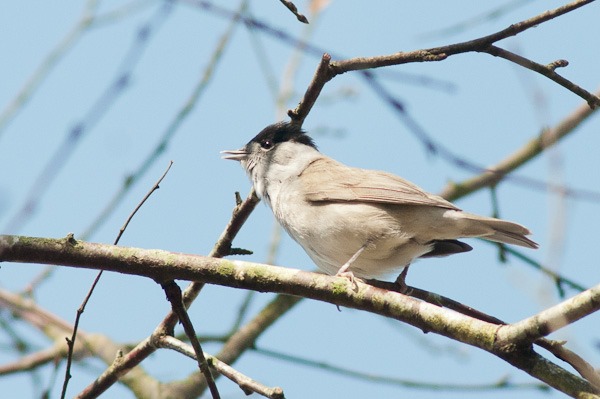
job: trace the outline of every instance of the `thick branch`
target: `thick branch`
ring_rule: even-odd
[[[596,390],[587,382],[536,354],[529,345],[496,346],[498,326],[449,311],[398,293],[384,290],[358,282],[357,289],[346,279],[323,275],[287,268],[174,253],[160,250],[147,250],[81,242],[76,241],[71,237],[62,240],[12,236],[0,236],[0,260],[17,262],[46,263],[94,269],[101,268],[105,270],[150,277],[158,281],[181,279],[210,283],[238,288],[291,294],[367,311],[402,321],[426,331],[437,333],[495,354],[510,363],[572,397],[582,393],[597,394]]]

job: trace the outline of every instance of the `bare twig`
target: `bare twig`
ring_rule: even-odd
[[[488,52],[495,42],[514,36],[526,30],[583,6],[595,0],[578,0],[571,3],[543,13],[529,19],[513,24],[506,28],[495,33],[472,40],[438,47],[371,57],[360,57],[337,61],[329,63],[330,58],[326,61],[324,56],[311,84],[301,102],[302,108],[298,107],[295,111],[290,111],[290,116],[295,123],[302,122],[306,117],[324,84],[337,75],[350,71],[356,71],[409,63],[420,62],[441,61],[453,55],[469,52]],[[542,73],[556,81],[579,96],[585,99],[592,108],[600,105],[600,98],[582,89],[573,83],[557,75],[552,68],[542,66],[536,69],[530,64],[532,70]],[[327,68],[323,66],[324,61],[329,64]]]
[[[376,382],[396,386],[407,387],[420,390],[430,390],[439,392],[443,391],[454,392],[473,392],[507,390],[528,390],[549,391],[549,386],[539,383],[522,383],[512,382],[506,377],[498,379],[497,381],[489,383],[439,383],[413,380],[402,378],[388,376],[374,375],[373,373],[360,371],[347,367],[334,365],[327,362],[308,359],[303,357],[280,352],[263,348],[253,348],[252,350],[263,355],[297,364],[301,364],[321,370],[341,375],[355,379],[359,379],[370,382]]]
[[[399,56],[402,62],[422,62],[436,60],[437,55],[432,56],[432,50],[440,51],[447,50],[452,55],[472,51],[477,51],[490,45],[494,42],[517,34],[525,30],[590,3],[595,0],[574,2],[513,25],[505,29],[488,36],[466,42],[429,49],[397,53],[390,56],[381,56],[393,65],[393,56]],[[369,60],[378,60],[378,58],[355,58],[342,62],[353,63],[361,67],[349,70],[359,69],[371,88],[397,111],[401,112],[402,119],[409,129],[430,151],[440,155],[450,162],[461,168],[478,173],[488,172],[485,168],[458,156],[426,136],[422,128],[416,124],[404,110],[404,106],[379,84],[371,71],[361,69],[386,65],[369,66]],[[600,194],[591,190],[574,189],[550,184],[535,179],[518,176],[509,176],[510,181],[534,189],[546,191],[558,191],[570,197],[595,202],[600,202]],[[282,41],[295,46],[302,44],[308,53],[320,56],[327,52],[323,49],[304,42],[283,31],[247,16],[242,16],[242,21],[249,27],[257,29]],[[299,104],[305,110],[300,112],[298,108],[291,110],[293,122],[303,121],[314,104],[312,98],[317,99],[313,92],[319,92],[323,89],[317,84],[305,93],[305,97]],[[186,0],[191,4],[225,18],[232,18],[234,14],[230,11],[208,2],[197,0]],[[313,82],[324,81],[323,86],[329,79],[330,70],[323,70],[323,75],[313,77]],[[330,63],[330,69],[336,69],[340,62]],[[346,71],[341,71],[333,74],[342,73]]]
[[[170,161],[169,164],[163,174],[156,182],[140,202],[129,216],[123,225],[120,229],[118,235],[115,240],[113,245],[117,245],[124,232],[133,218],[134,216],[154,192],[160,188],[160,185],[170,170],[173,164],[173,161]]]
[[[286,6],[286,8],[292,12],[300,22],[307,24],[309,23],[308,19],[302,14],[297,10],[297,8],[292,1],[286,0],[280,0],[281,3]]]
[[[231,247],[233,240],[260,200],[253,189],[252,189],[245,200],[242,202],[238,202],[233,211],[231,219],[218,239],[209,255],[211,257],[221,258],[230,255]],[[239,196],[238,192],[235,197]]]
[[[314,75],[312,80],[307,89],[303,98],[300,102],[295,110],[288,111],[288,115],[294,123],[300,126],[302,125],[306,117],[315,103],[323,87],[333,76],[330,71],[330,65],[331,57],[329,54],[325,53],[322,57],[321,61]]]
[[[481,188],[495,185],[505,176],[534,158],[548,147],[552,146],[571,133],[582,123],[595,113],[598,108],[592,109],[584,103],[577,108],[554,127],[545,129],[537,136],[532,139],[519,149],[506,158],[495,165],[488,168],[482,173],[463,182],[459,183],[449,183],[442,191],[440,195],[451,201],[464,196]],[[600,95],[600,90],[596,92],[596,96]]]
[[[180,287],[173,280],[160,283],[166,294],[167,298],[171,304],[173,312],[176,314],[184,328],[186,334],[192,345],[199,368],[205,378],[213,399],[220,399],[220,395],[206,358],[196,335],[195,330],[183,303]]]
[[[494,34],[466,42],[429,49],[397,53],[390,56],[381,56],[393,65],[393,56],[399,56],[402,62],[422,62],[435,60],[431,52],[446,50],[452,55],[472,51],[480,51],[479,48],[486,48],[494,42],[514,35],[558,16],[592,2],[593,0],[574,2],[513,25]],[[408,128],[426,147],[429,151],[442,156],[448,161],[463,169],[482,174],[492,171],[458,156],[429,137],[417,123],[406,112],[402,103],[392,96],[377,80],[371,71],[359,69],[371,88],[397,111],[401,114],[402,121],[406,124]],[[340,62],[330,63],[329,69],[319,68],[312,81],[311,88],[307,90],[298,107],[294,110],[290,110],[292,121],[298,123],[303,121],[314,104],[323,85],[340,71],[330,75],[335,67],[340,65]],[[521,184],[533,189],[563,193],[569,197],[594,202],[600,202],[600,194],[592,190],[575,189],[546,183],[539,180],[520,176],[508,176],[511,182]],[[308,53],[322,55],[327,52],[319,47],[311,45],[293,37],[286,32],[275,28],[248,16],[242,16],[242,21],[249,27],[257,29],[282,41],[295,46],[302,44]],[[190,3],[223,17],[232,18],[232,12],[208,2],[196,0],[186,0]],[[386,65],[369,65],[369,60],[378,60],[378,57],[373,58],[356,58],[344,61],[346,63],[355,63],[363,68],[368,68]],[[497,180],[507,177],[503,175]]]
[[[257,393],[268,398],[275,399],[284,399],[283,390],[279,387],[267,387],[260,383],[241,373],[225,363],[216,358],[205,353],[204,355],[212,368],[238,385],[243,390],[246,395],[253,393]],[[164,336],[155,342],[162,347],[171,349],[191,358],[195,359],[196,355],[192,347],[171,336]]]
[[[70,373],[72,362],[73,352],[75,345],[80,319],[85,310],[85,308],[92,295],[97,284],[102,276],[103,270],[100,270],[97,275],[81,305],[77,310],[71,338],[66,339],[68,348],[67,361],[63,383],[61,398],[65,398],[68,384],[71,377]],[[119,232],[113,244],[113,245],[117,245],[125,230],[134,216],[143,205],[154,192],[159,189],[161,183],[169,171],[174,161],[170,161],[169,165],[163,174],[144,197],[128,217]],[[72,234],[67,237],[67,241],[75,241]]]
[[[498,57],[503,58],[521,66],[536,72],[542,75],[564,87],[568,90],[576,94],[587,101],[588,105],[591,109],[594,109],[600,105],[600,98],[556,73],[555,70],[560,67],[566,67],[569,63],[565,60],[558,60],[546,65],[539,64],[524,57],[516,54],[504,49],[492,45],[487,48],[480,51]]]
[[[483,37],[464,42],[426,49],[406,52],[400,52],[388,55],[369,57],[359,57],[332,63],[332,67],[335,73],[339,74],[354,70],[368,69],[414,62],[440,61],[452,55],[468,52],[485,50],[489,46],[496,42],[516,35],[527,30],[593,2],[595,0],[577,0],[570,3],[552,10],[547,11],[531,18],[515,23],[504,29]],[[596,98],[596,102],[600,100]]]
[[[469,306],[468,306],[444,296],[437,294],[411,286],[401,287],[399,284],[391,282],[376,280],[368,280],[367,283],[376,287],[400,293],[414,297],[435,305],[447,308],[465,315],[471,317],[490,323],[497,324],[505,324],[502,320],[479,311]]]
[[[580,356],[568,349],[564,347],[564,342],[560,342],[543,339],[539,339],[535,341],[536,345],[543,347],[559,358],[572,366],[575,370],[598,390],[600,391],[600,373],[591,365]]]
[[[154,352],[156,348],[153,342],[160,337],[172,331],[178,320],[176,313],[170,312],[155,329],[151,336],[140,342],[136,347],[113,363],[108,369],[78,395],[78,398],[89,398],[98,396],[116,382],[119,377],[127,373]],[[230,221],[222,233],[210,254],[213,257],[223,257],[229,254],[233,240],[259,201],[253,190],[242,203],[237,203]],[[186,309],[193,302],[204,286],[203,282],[192,282],[183,293],[183,299]],[[192,281],[202,281],[200,278]],[[2,253],[0,243],[0,254]]]

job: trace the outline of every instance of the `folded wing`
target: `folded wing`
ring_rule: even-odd
[[[365,202],[400,205],[424,205],[456,210],[461,210],[441,197],[427,193],[412,183],[392,174],[380,171],[368,171],[357,168],[350,168],[331,159],[318,159],[307,167],[302,173],[305,186],[306,200],[314,202],[321,202],[325,201],[336,202]],[[339,179],[341,170],[344,172],[344,180]],[[315,175],[313,179],[311,175]]]

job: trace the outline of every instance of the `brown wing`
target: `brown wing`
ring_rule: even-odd
[[[315,202],[327,201],[342,202],[351,202],[355,201],[401,205],[427,205],[450,209],[459,210],[455,205],[436,195],[429,194],[410,182],[389,173],[348,167],[329,158],[320,158],[308,166],[301,174],[307,200]],[[339,178],[343,174],[345,178]]]

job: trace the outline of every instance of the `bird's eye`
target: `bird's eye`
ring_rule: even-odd
[[[260,142],[261,147],[265,150],[268,150],[272,148],[274,144],[273,143],[271,140],[264,140]]]

